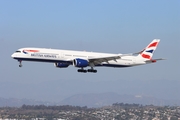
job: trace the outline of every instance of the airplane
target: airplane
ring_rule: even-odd
[[[102,66],[109,67],[121,68],[124,67],[130,67],[152,63],[154,63],[159,60],[163,60],[162,58],[156,59],[152,59],[153,54],[157,47],[160,41],[160,39],[154,39],[146,48],[141,51],[136,53],[126,54],[111,54],[107,53],[89,52],[83,51],[63,50],[56,49],[38,48],[30,48],[32,47],[18,49],[16,52],[11,55],[12,58],[18,60],[19,64],[19,67],[22,67],[22,61],[28,61],[45,62],[54,63],[55,67],[60,68],[66,68],[71,65],[78,68],[78,72],[86,73],[87,72],[96,73],[97,71],[94,67]],[[83,69],[87,67],[90,67],[90,69]]]

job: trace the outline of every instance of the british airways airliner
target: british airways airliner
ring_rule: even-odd
[[[22,61],[28,61],[47,62],[54,63],[54,65],[58,68],[66,68],[70,65],[72,65],[75,67],[80,68],[76,71],[85,73],[88,72],[96,73],[98,71],[93,68],[98,66],[113,67],[121,68],[122,67],[130,67],[147,64],[152,63],[154,63],[159,60],[163,60],[162,58],[158,59],[152,59],[153,54],[157,47],[160,40],[158,39],[154,39],[146,48],[141,51],[137,53],[127,54],[115,54],[103,53],[91,52],[81,51],[63,50],[55,49],[35,48],[23,48],[19,49],[14,53],[10,56],[15,59],[19,61],[19,67],[22,67]],[[90,67],[90,69],[85,69],[86,67]]]

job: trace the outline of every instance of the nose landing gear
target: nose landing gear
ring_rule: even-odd
[[[22,67],[22,60],[18,60],[19,64],[19,67]]]

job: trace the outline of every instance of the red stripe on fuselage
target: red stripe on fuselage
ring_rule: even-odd
[[[23,50],[26,52],[39,52],[39,50]]]

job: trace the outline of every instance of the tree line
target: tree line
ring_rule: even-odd
[[[79,106],[75,106],[67,105],[57,106],[53,106],[39,105],[24,105],[26,104],[22,105],[21,109],[28,110],[67,110],[65,111],[72,110],[86,110],[89,108],[86,106],[81,107]]]

